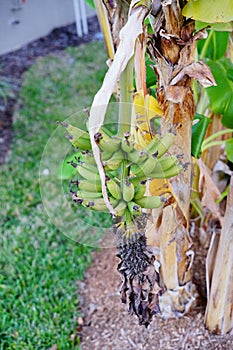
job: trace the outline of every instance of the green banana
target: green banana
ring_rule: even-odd
[[[102,151],[101,153],[101,157],[102,161],[106,161],[110,159],[112,157],[113,153],[113,152],[106,151]]]
[[[102,192],[91,192],[87,191],[79,190],[77,193],[78,198],[83,198],[85,200],[93,200],[97,198],[102,198]]]
[[[143,163],[148,157],[147,153],[144,152],[144,150],[142,151],[134,149],[134,150],[126,155],[126,158],[131,161],[131,162],[135,164],[139,164],[139,165]]]
[[[96,163],[92,153],[88,151],[86,151],[82,153],[84,163],[86,164],[95,165],[96,167]]]
[[[97,172],[97,168],[93,170],[93,166],[92,166],[85,164],[78,164],[76,168],[79,175],[83,178],[87,180],[92,183],[97,183],[101,182],[99,173]]]
[[[141,181],[137,186],[135,190],[134,200],[135,198],[135,200],[140,199],[145,195],[146,189],[146,182],[148,181],[144,180],[146,181]]]
[[[131,214],[131,215],[135,216],[139,216],[142,212],[142,210],[141,206],[136,203],[132,201],[128,203],[128,209]]]
[[[154,146],[150,148],[149,152],[151,155],[155,155],[158,158],[162,157],[168,150],[172,145],[174,142],[175,136],[173,133],[167,132],[166,132],[160,140]]]
[[[164,157],[157,159],[156,160],[156,165],[155,169],[154,167],[153,172],[156,171],[156,168],[157,167],[159,170],[159,166],[161,170],[164,171],[174,166],[176,166],[178,165],[178,161],[176,156],[174,155],[171,155]]]
[[[134,144],[131,140],[130,142],[127,137],[126,137],[122,139],[121,142],[121,148],[124,152],[128,154],[129,153],[133,151],[134,149]]]
[[[140,199],[135,200],[136,204],[140,205],[143,208],[147,209],[151,209],[160,207],[163,203],[160,198],[159,196],[145,196]]]
[[[128,202],[132,201],[132,200],[134,197],[135,189],[133,183],[131,182],[127,179],[127,180],[122,183],[122,193],[124,201]]]
[[[96,183],[91,182],[83,179],[84,180],[79,180],[78,182],[78,186],[79,190],[83,191],[94,192],[100,192],[102,188],[101,186],[101,182],[100,181]]]
[[[91,150],[91,145],[89,133],[85,131],[71,125],[67,123],[61,122],[59,122],[61,125],[65,127],[68,133],[68,138],[73,145],[77,148],[81,150]]]
[[[122,150],[117,150],[119,151],[114,152],[111,158],[104,162],[104,166],[106,166],[111,170],[115,170],[119,168],[121,164],[124,159],[124,152],[123,154]]]
[[[120,217],[123,216],[127,208],[127,204],[124,200],[120,200],[122,201],[119,201],[117,205],[114,208],[114,209],[116,213],[116,215]]]
[[[145,176],[138,177],[138,176],[136,177],[130,177],[129,180],[133,184],[135,188],[140,184],[140,182],[148,180],[147,179],[147,177]]]
[[[96,133],[94,137],[96,142],[99,146],[102,151],[112,152],[112,153],[117,151],[120,147],[121,143],[121,140],[108,136],[102,129],[101,132]]]
[[[83,205],[91,209],[98,211],[108,211],[105,203],[103,198],[97,198],[92,201],[85,201]]]
[[[149,158],[145,160],[145,162],[140,165],[132,165],[130,168],[130,169],[136,177],[139,177],[144,176],[148,177],[155,167],[156,165],[156,159],[149,157]]]
[[[114,198],[118,200],[122,198],[122,195],[120,186],[115,180],[110,178],[111,179],[107,179],[106,183],[107,189],[108,189],[110,193],[113,197]]]
[[[126,154],[126,159],[131,161],[132,162],[136,164],[138,163],[140,159],[140,154],[139,156],[140,151],[136,149],[133,149],[132,151]]]
[[[151,149],[155,147],[158,143],[160,140],[160,138],[156,135],[154,135],[152,139],[146,146],[144,149],[144,152],[147,153],[151,153]]]
[[[159,179],[164,178],[169,178],[173,177],[177,175],[183,170],[184,170],[182,166],[180,165],[176,165],[171,167],[170,168],[163,171],[156,171],[156,168],[150,175],[151,178],[155,178]]]

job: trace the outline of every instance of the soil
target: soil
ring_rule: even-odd
[[[14,94],[14,98],[8,98],[7,103],[0,98],[0,164],[3,164],[6,160],[7,156],[9,152],[12,139],[12,117],[16,103],[18,94],[21,84],[23,73],[28,70],[38,57],[44,56],[50,53],[58,53],[63,50],[68,46],[77,46],[84,43],[101,38],[101,35],[97,17],[95,16],[88,19],[88,27],[89,33],[79,38],[76,33],[76,26],[74,23],[66,26],[54,29],[51,33],[46,36],[32,42],[18,50],[5,54],[0,56],[0,78],[6,78],[10,80],[12,89]]]
[[[78,283],[81,300],[81,307],[82,317],[78,318],[77,336],[81,337],[81,349],[84,350],[142,350],[198,350],[233,350],[233,334],[228,334],[224,336],[210,334],[204,327],[204,314],[206,297],[205,294],[205,257],[207,253],[207,248],[204,248],[196,238],[194,238],[196,248],[198,247],[194,263],[194,281],[198,288],[200,297],[194,310],[184,317],[179,319],[171,319],[165,321],[156,316],[148,328],[139,325],[136,316],[129,315],[126,308],[126,305],[121,303],[119,289],[120,289],[121,279],[117,271],[117,265],[120,261],[115,257],[116,251],[112,248],[106,248],[93,254],[93,265],[86,271],[85,280]],[[106,247],[106,240],[104,244]]]
[[[77,333],[70,336],[74,339],[81,338],[81,350],[129,350],[133,349],[154,350],[184,349],[233,350],[233,335],[219,336],[210,334],[204,327],[204,313],[206,300],[205,281],[205,259],[207,251],[196,238],[194,246],[198,247],[194,263],[194,282],[197,286],[200,298],[194,310],[188,315],[179,320],[173,319],[165,321],[156,316],[148,329],[138,325],[137,318],[128,314],[126,306],[121,303],[119,290],[121,279],[117,271],[118,260],[115,255],[115,248],[105,248],[93,253],[93,264],[86,272],[84,281],[78,283],[81,316],[77,320]],[[35,61],[39,57],[44,56],[52,52],[57,53],[69,46],[74,46],[100,38],[98,19],[94,17],[88,20],[89,34],[81,38],[77,37],[75,24],[53,30],[48,36],[38,39],[18,50],[4,55],[0,57],[1,75],[12,80],[15,97],[8,99],[7,103],[0,102],[0,164],[6,161],[12,139],[12,118],[23,74]],[[105,237],[104,246],[111,246],[107,242],[111,238]]]

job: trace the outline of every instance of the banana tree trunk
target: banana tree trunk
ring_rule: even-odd
[[[157,98],[164,115],[161,119],[161,125],[162,133],[171,130],[176,134],[175,142],[171,150],[172,154],[180,156],[181,162],[184,166],[184,170],[173,179],[169,181],[171,197],[163,209],[153,210],[154,226],[154,232],[148,234],[148,244],[157,245],[158,251],[156,258],[158,262],[160,278],[160,285],[163,291],[159,298],[159,307],[164,318],[183,315],[191,309],[195,299],[195,289],[192,283],[191,265],[194,253],[191,249],[192,243],[189,233],[189,212],[192,181],[191,150],[191,135],[192,119],[194,115],[194,100],[191,85],[191,78],[184,74],[176,83],[174,77],[183,71],[184,67],[194,63],[195,42],[190,41],[194,28],[194,21],[184,22],[179,1],[172,1],[162,2],[161,26],[156,39],[150,45],[157,62],[158,83]]]

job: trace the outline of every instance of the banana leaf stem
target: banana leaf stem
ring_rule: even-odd
[[[205,57],[208,49],[208,47],[210,43],[212,37],[214,33],[214,32],[212,29],[209,33],[208,37],[205,42],[202,49],[200,56],[200,59],[203,60],[204,60]]]

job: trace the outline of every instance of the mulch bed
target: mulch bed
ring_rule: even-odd
[[[213,335],[208,332],[204,326],[205,295],[205,257],[207,252],[207,248],[202,247],[196,237],[195,244],[197,254],[194,263],[194,276],[195,282],[199,285],[200,299],[196,307],[191,313],[180,319],[172,319],[165,321],[156,316],[148,328],[139,325],[136,317],[128,314],[125,304],[121,304],[119,291],[121,282],[120,276],[117,272],[117,265],[120,261],[115,257],[116,252],[114,248],[104,248],[100,251],[93,254],[93,265],[86,271],[85,280],[78,283],[79,287],[79,295],[81,298],[81,307],[82,317],[77,318],[79,325],[77,331],[77,336],[81,337],[81,349],[84,350],[142,350],[189,350],[233,350],[233,335],[229,334],[225,336]]]

